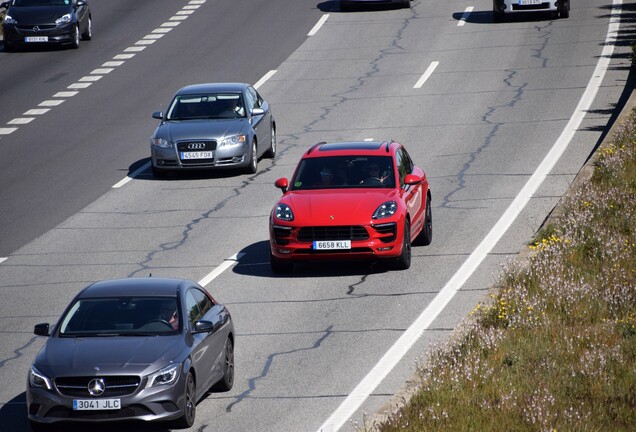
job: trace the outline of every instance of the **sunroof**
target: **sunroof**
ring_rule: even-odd
[[[351,150],[377,150],[384,143],[380,142],[340,142],[338,143],[332,143],[322,144],[319,149],[322,151]]]

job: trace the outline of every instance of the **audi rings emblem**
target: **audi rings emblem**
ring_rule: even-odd
[[[89,394],[92,396],[102,396],[106,388],[105,384],[103,379],[99,378],[100,379],[92,379],[87,386]]]
[[[205,149],[205,143],[199,142],[195,142],[193,143],[189,143],[188,145],[188,149],[191,150],[201,150]]]

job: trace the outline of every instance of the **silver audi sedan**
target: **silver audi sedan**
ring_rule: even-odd
[[[276,125],[269,103],[263,99],[252,85],[241,83],[209,83],[191,85],[181,88],[172,99],[166,111],[153,113],[153,118],[161,120],[151,139],[152,170],[155,177],[161,177],[170,171],[189,169],[239,168],[249,173],[256,173],[259,157],[275,158],[276,152]]]
[[[95,283],[82,290],[71,302],[56,325],[45,323],[35,325],[34,334],[47,337],[46,343],[36,356],[28,372],[26,394],[28,418],[34,430],[46,430],[47,425],[63,422],[152,421],[172,421],[177,428],[191,427],[195,419],[197,401],[203,397],[211,387],[221,391],[231,390],[234,380],[234,327],[229,311],[198,284],[187,280],[149,277],[108,280]]]

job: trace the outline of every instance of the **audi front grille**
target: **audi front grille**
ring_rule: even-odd
[[[181,159],[181,152],[186,152],[215,151],[218,143],[214,140],[191,140],[187,141],[181,141],[177,143],[177,149],[182,165],[197,165],[206,164],[214,160],[214,158],[200,159]]]

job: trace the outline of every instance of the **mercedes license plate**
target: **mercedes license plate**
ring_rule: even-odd
[[[351,240],[341,240],[339,241],[313,241],[313,250],[334,250],[351,249]]]
[[[527,5],[540,5],[545,0],[519,0],[518,4],[522,6]]]
[[[212,159],[213,157],[213,152],[211,151],[198,151],[196,152],[182,152],[181,151],[180,156],[182,160],[203,159]]]
[[[73,410],[117,410],[121,408],[121,404],[120,399],[90,399],[86,400],[80,399],[74,399],[73,402]]]
[[[48,42],[48,36],[28,36],[26,37],[25,38],[25,42]]]

